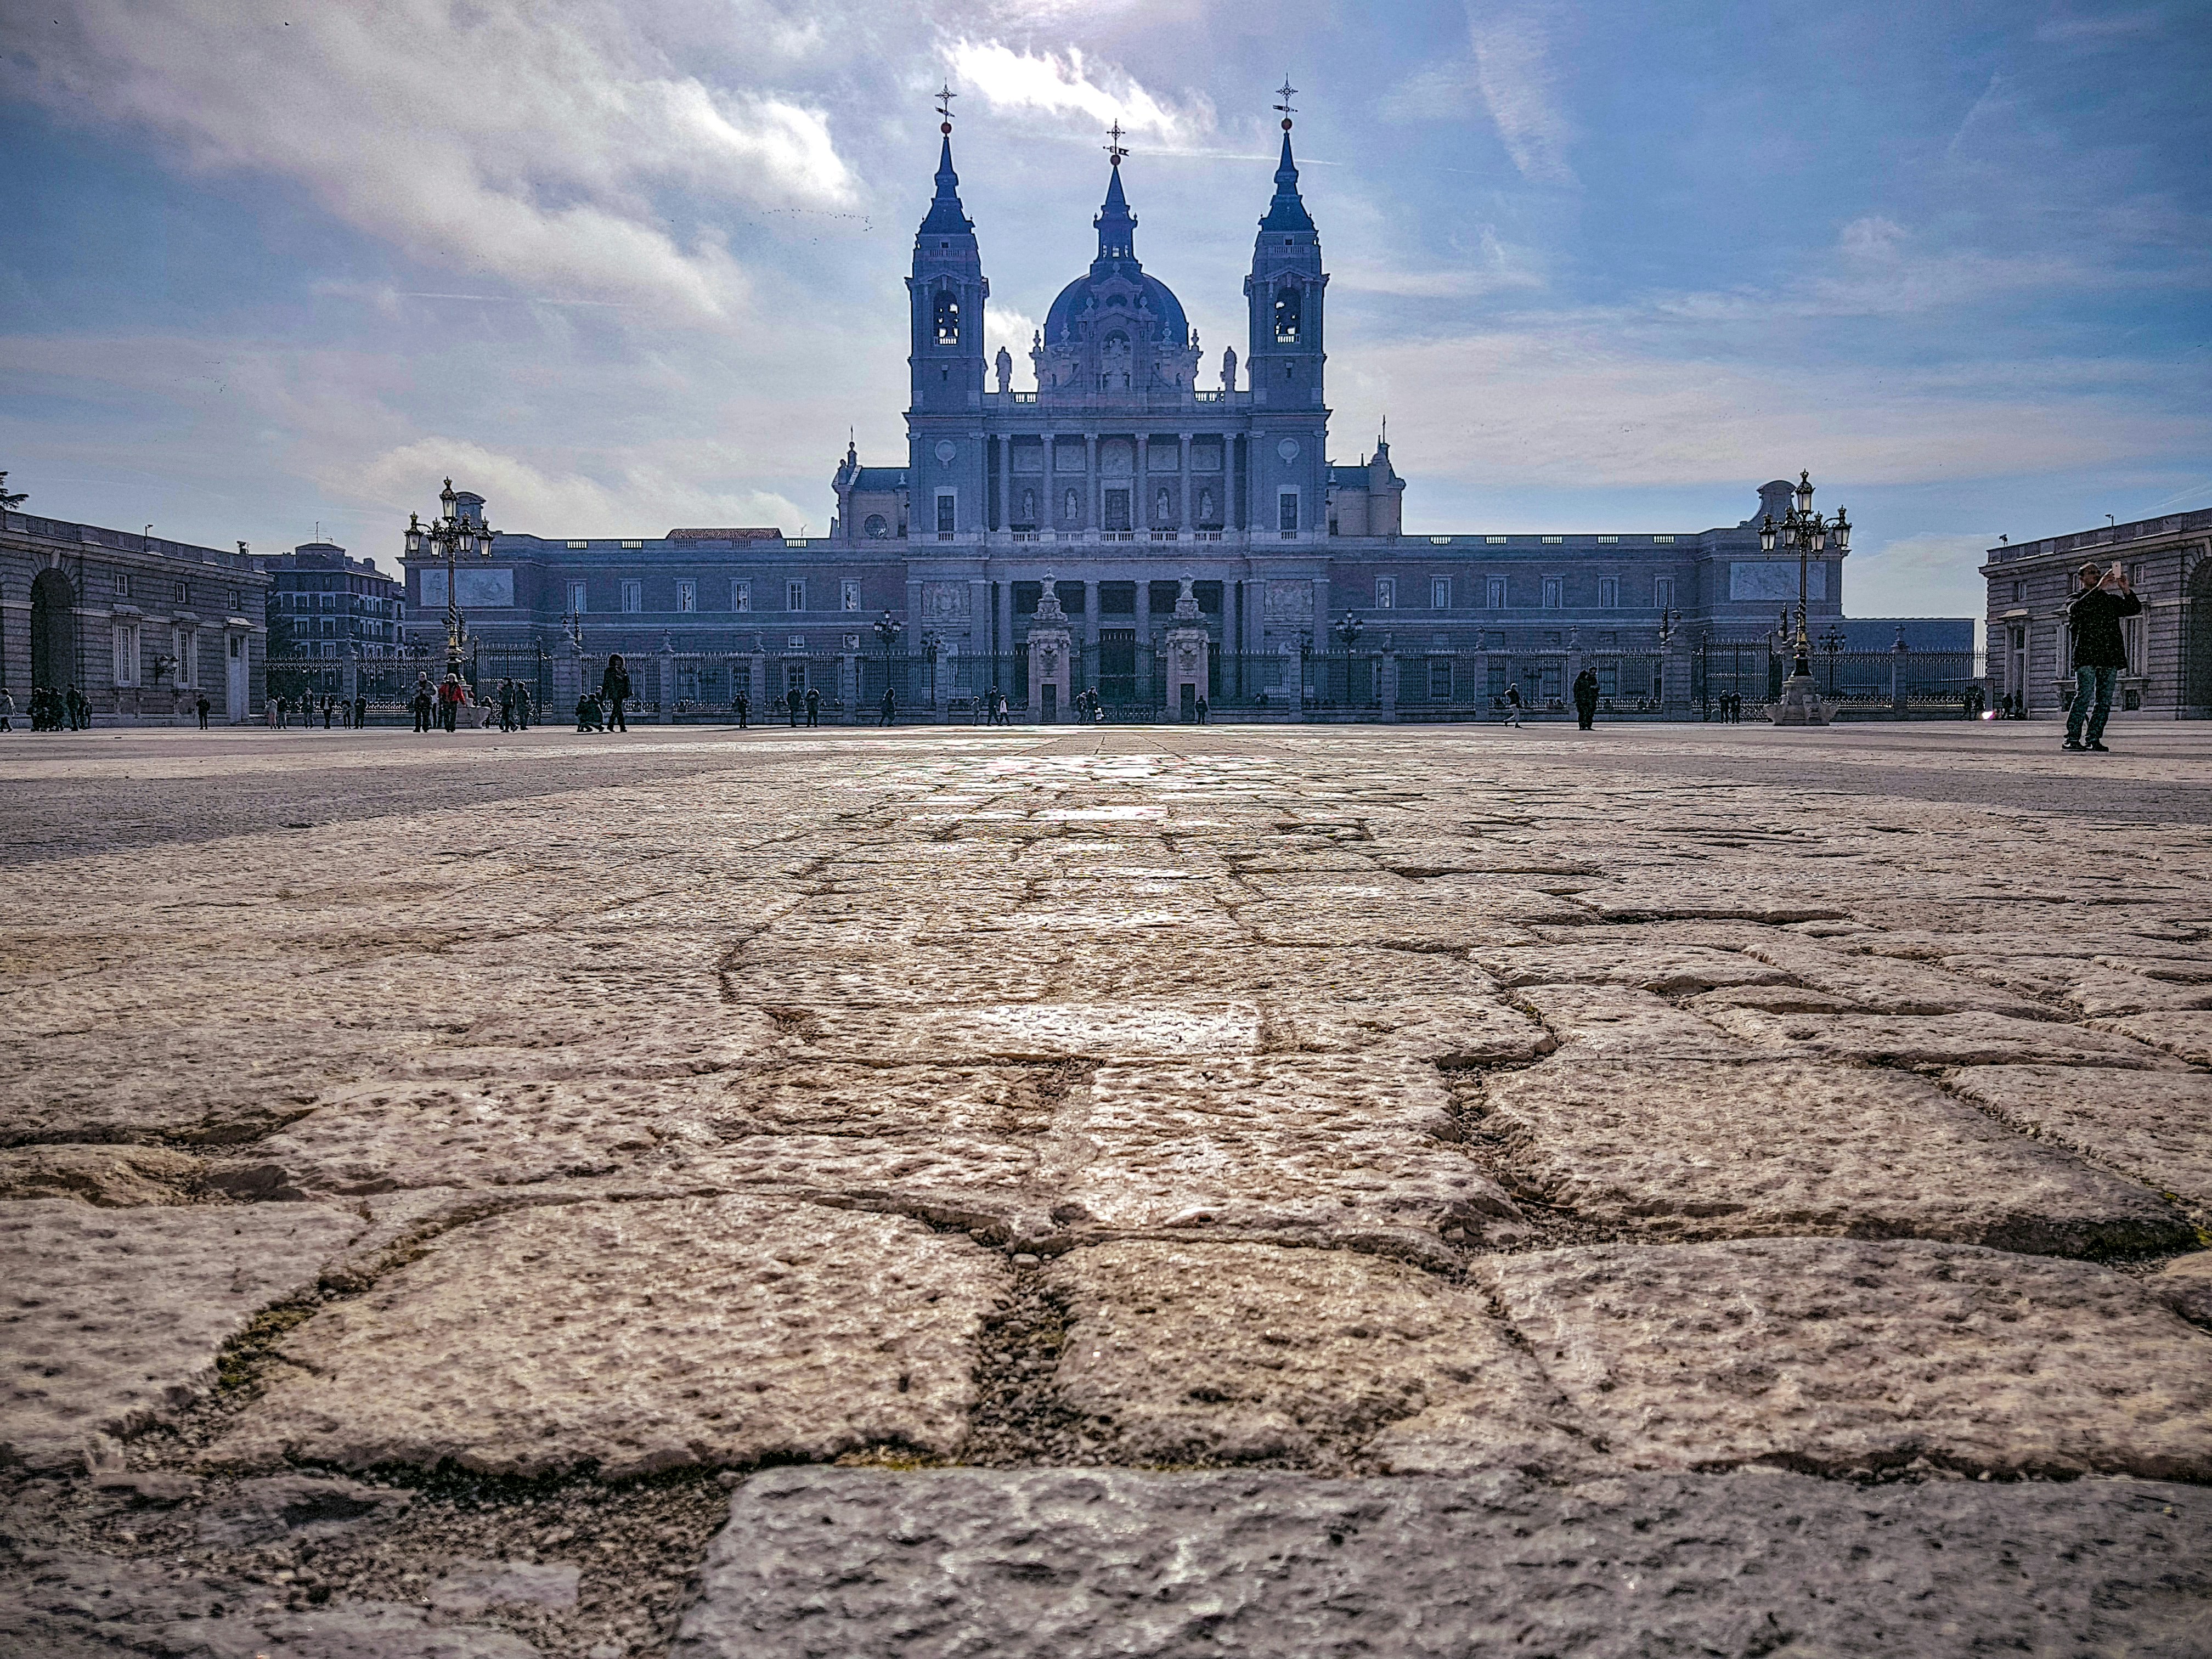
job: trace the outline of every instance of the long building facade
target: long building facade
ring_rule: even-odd
[[[186,725],[197,722],[199,699],[209,700],[211,721],[243,722],[262,713],[265,662],[264,595],[270,581],[241,547],[235,552],[9,510],[0,514],[0,680],[23,710],[32,689],[82,694],[96,725]]]
[[[474,668],[502,678],[533,659],[551,665],[562,700],[611,651],[625,653],[641,700],[673,716],[748,693],[757,706],[813,689],[850,713],[892,689],[904,702],[959,706],[995,687],[1036,715],[1091,689],[1109,704],[1158,708],[1183,686],[1223,711],[1398,710],[1481,704],[1514,685],[1532,703],[1556,703],[1586,665],[1617,710],[1691,714],[1697,643],[1765,635],[1805,586],[1814,634],[1841,619],[1842,552],[1809,562],[1759,550],[1759,520],[1787,510],[1786,481],[1749,490],[1739,524],[1568,535],[1502,529],[1406,535],[1403,480],[1381,437],[1354,462],[1333,461],[1326,392],[1328,273],[1299,182],[1288,124],[1245,283],[1247,338],[1210,370],[1176,295],[1141,262],[1118,151],[1095,219],[1096,257],[1052,301],[1030,351],[1030,388],[1017,389],[1009,351],[986,358],[984,321],[990,293],[976,228],[963,210],[948,125],[908,274],[910,395],[902,464],[869,465],[850,446],[833,473],[836,512],[827,535],[795,539],[766,529],[691,527],[637,538],[571,538],[507,532],[454,574]],[[447,567],[428,555],[405,562],[410,641],[435,653],[445,641]],[[483,520],[482,497],[461,492],[460,512]],[[1060,615],[1038,614],[1049,580]]]
[[[1990,548],[1980,572],[1987,584],[1986,635],[1992,696],[2010,699],[2033,716],[2063,714],[2075,687],[2066,609],[2079,589],[2075,574],[2085,562],[2122,565],[2146,609],[2122,623],[2129,664],[2121,678],[2115,719],[2212,719],[2212,509],[2199,510]]]

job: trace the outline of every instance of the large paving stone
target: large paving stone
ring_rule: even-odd
[[[736,1494],[672,1652],[679,1659],[842,1659],[864,1653],[923,1659],[1191,1659],[1219,1654],[1304,1659],[1519,1653],[1636,1659],[1658,1655],[1816,1654],[1845,1659],[1953,1659],[2003,1651],[2198,1659],[2212,1583],[2212,1504],[2200,1487],[2134,1481],[1859,1486],[1778,1472],[1646,1474],[1559,1489],[1505,1473],[1464,1479],[1325,1480],[1285,1473],[1165,1474],[1125,1470],[921,1471],[784,1469],[756,1475]]]
[[[2148,1282],[2151,1293],[2169,1308],[2197,1325],[2212,1328],[2212,1253],[2200,1253],[2177,1259]]]
[[[1763,1066],[1688,1061],[1549,1064],[1487,1079],[1482,1089],[1483,1129],[1505,1137],[1516,1171],[1548,1202],[1593,1220],[1669,1240],[1804,1234],[1945,1239],[2045,1254],[2077,1255],[2187,1248],[2192,1230],[2152,1191],[2014,1134],[1913,1073],[1779,1060]]]
[[[1560,1062],[1631,1059],[1664,1060],[1748,1060],[1756,1054],[1717,1024],[1680,1008],[1647,991],[1619,985],[1553,985],[1527,987],[1516,994],[1540,1016],[1558,1040]]]
[[[1899,1066],[1976,1066],[2045,1062],[2132,1068],[2171,1066],[2154,1049],[2113,1033],[2052,1021],[2027,1020],[1987,1013],[1881,1016],[1873,1015],[1778,1014],[1745,1009],[1711,1011],[1711,1022],[1749,1044],[1769,1051],[1793,1049],[1813,1055]]]
[[[1519,1210],[1447,1135],[1455,1135],[1447,1094],[1433,1069],[1401,1061],[1357,1061],[1308,1056],[1227,1057],[1203,1063],[1101,1066],[1071,1105],[1060,1133],[1062,1213],[1077,1227],[1124,1232],[1173,1232],[1300,1244],[1343,1244],[1445,1264],[1452,1259],[1445,1236],[1512,1238],[1526,1232]]]
[[[1474,958],[1503,985],[1512,987],[1564,984],[1624,985],[1667,996],[1724,987],[1787,983],[1790,976],[1779,969],[1733,950],[1638,940],[1634,943],[1553,944],[1513,951],[1480,951]]]
[[[101,1659],[126,1654],[158,1655],[172,1659],[535,1659],[540,1650],[508,1632],[488,1626],[436,1621],[424,1607],[336,1599],[319,1607],[289,1612],[270,1607],[271,1587],[241,1577],[189,1571],[152,1559],[117,1559],[82,1551],[41,1551],[13,1563],[0,1581],[0,1637],[27,1659]]]
[[[0,1205],[0,1321],[8,1357],[5,1395],[0,1398],[0,1459],[52,1468],[72,1462],[93,1433],[126,1433],[202,1397],[214,1385],[219,1352],[264,1308],[313,1285],[322,1264],[366,1228],[361,1218],[338,1210],[305,1204],[105,1209],[70,1200],[34,1200]]]
[[[1254,1052],[1260,1045],[1260,1012],[1249,1002],[1222,1001],[1198,1004],[1127,1001],[1112,1004],[1044,1002],[906,1010],[827,1007],[808,1011],[793,1034],[806,1053],[829,1059],[890,1065],[944,1060],[957,1063],[1023,1063],[1091,1057],[1164,1057]]]
[[[1005,1283],[998,1257],[901,1218],[732,1196],[536,1208],[502,1213],[446,1235],[357,1300],[333,1306],[288,1336],[282,1351],[297,1369],[280,1376],[217,1452],[222,1462],[252,1468],[297,1458],[352,1468],[443,1462],[491,1474],[535,1475],[592,1464],[615,1477],[694,1464],[746,1464],[770,1457],[821,1458],[879,1442],[949,1455],[964,1437],[979,1323]]]
[[[1108,1431],[1119,1461],[1148,1463],[1234,1462],[1263,1458],[1342,1468],[1389,1427],[1385,1466],[1428,1470],[1493,1466],[1554,1468],[1576,1462],[1580,1449],[1557,1427],[1559,1396],[1482,1297],[1413,1267],[1350,1252],[1247,1245],[1122,1242],[1074,1250],[1054,1261],[1047,1278],[1066,1299],[1072,1319],[1054,1379],[1063,1403]]]
[[[2057,1146],[2075,1148],[2175,1198],[2201,1224],[2212,1225],[2212,1077],[2200,1072],[2136,1073],[2093,1067],[1995,1066],[1962,1068],[1946,1076],[1947,1085],[2008,1124]]]
[[[2051,1011],[2036,1001],[1975,980],[1922,964],[1845,951],[1815,939],[1776,929],[1745,945],[1747,953],[1788,973],[1802,985],[1838,995],[1870,1012],[1902,1014],[1936,1014],[1980,1012],[2029,1018],[2046,1018]]]
[[[1998,1474],[2130,1474],[2200,1480],[2212,1478],[2212,1340],[2152,1300],[2139,1282],[2087,1264],[1933,1243],[1768,1239],[1658,1247],[1613,1245],[1478,1259],[1476,1271],[1595,1438],[1632,1466],[1686,1468],[1759,1462],[1833,1471],[1907,1463],[1915,1459]]]
[[[2212,1011],[2173,1011],[2134,1015],[2105,1022],[2111,1030],[2134,1037],[2198,1066],[2212,1066]]]

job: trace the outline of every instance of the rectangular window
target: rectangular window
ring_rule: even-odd
[[[1509,538],[1504,536],[1485,536],[1484,540],[1486,545],[1504,545],[1508,544]]]
[[[1486,604],[1489,609],[1505,609],[1507,603],[1507,579],[1501,577],[1492,577],[1487,580]]]
[[[1133,531],[1131,491],[1127,489],[1107,489],[1103,493],[1103,529],[1109,532],[1124,532]]]
[[[1429,663],[1429,696],[1432,702],[1448,702],[1451,699],[1452,684],[1452,665],[1449,659],[1432,659]]]
[[[1674,602],[1674,579],[1663,577],[1655,580],[1655,608],[1666,609],[1671,608]]]
[[[951,492],[940,490],[936,496],[936,530],[940,538],[956,534],[957,507],[957,496]]]
[[[749,580],[733,579],[731,583],[731,609],[737,612],[750,612],[751,609],[751,584]]]
[[[1661,545],[1673,544],[1676,539],[1674,535],[1655,535],[1652,538],[1653,544]]]
[[[1431,608],[1441,611],[1450,609],[1450,579],[1447,577],[1432,577],[1431,581]]]
[[[178,663],[176,670],[177,682],[180,689],[196,689],[198,683],[198,646],[197,631],[190,629],[179,629],[176,635]]]
[[[639,613],[642,611],[642,580],[623,580],[621,585],[622,611],[626,613]]]
[[[1279,530],[1285,534],[1294,534],[1299,530],[1299,498],[1296,490],[1284,490],[1279,493]]]
[[[1385,610],[1395,608],[1395,577],[1378,577],[1376,581],[1375,599],[1376,609]]]
[[[130,575],[126,573],[118,573],[115,579],[117,597],[127,600],[131,596]]]
[[[677,608],[679,612],[689,613],[696,611],[696,580],[685,579],[677,581]]]
[[[1556,576],[1547,576],[1542,579],[1542,604],[1545,608],[1555,609],[1563,606],[1563,578]]]
[[[804,611],[806,608],[804,580],[787,580],[787,610],[793,611]]]
[[[849,612],[857,612],[861,607],[860,584],[855,580],[845,580],[841,583],[841,609]]]
[[[568,611],[572,614],[580,615],[586,613],[586,584],[580,580],[568,582]]]
[[[1619,604],[1619,582],[1616,577],[1601,577],[1598,582],[1599,605],[1601,608],[1608,609],[1617,608]]]
[[[1543,545],[1559,545],[1564,544],[1564,536],[1545,536],[1540,538]]]
[[[1600,535],[1595,538],[1596,544],[1601,545],[1618,544],[1620,538],[1616,535]]]
[[[139,648],[139,629],[136,624],[125,623],[118,625],[114,631],[114,679],[118,687],[136,686],[138,683]]]

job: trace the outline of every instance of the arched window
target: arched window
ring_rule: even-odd
[[[889,532],[889,526],[882,514],[869,514],[864,523],[864,534],[870,538],[887,538]]]
[[[1302,296],[1297,289],[1287,286],[1278,290],[1274,302],[1274,338],[1278,343],[1294,343],[1300,339],[1302,318]]]
[[[936,296],[934,309],[934,329],[936,342],[940,345],[951,345],[958,343],[960,329],[959,302],[956,294],[949,290],[940,290]]]

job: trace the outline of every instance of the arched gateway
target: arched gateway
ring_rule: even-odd
[[[31,646],[32,682],[35,688],[61,690],[79,682],[76,661],[75,593],[70,580],[60,570],[50,568],[38,574],[32,585]]]

